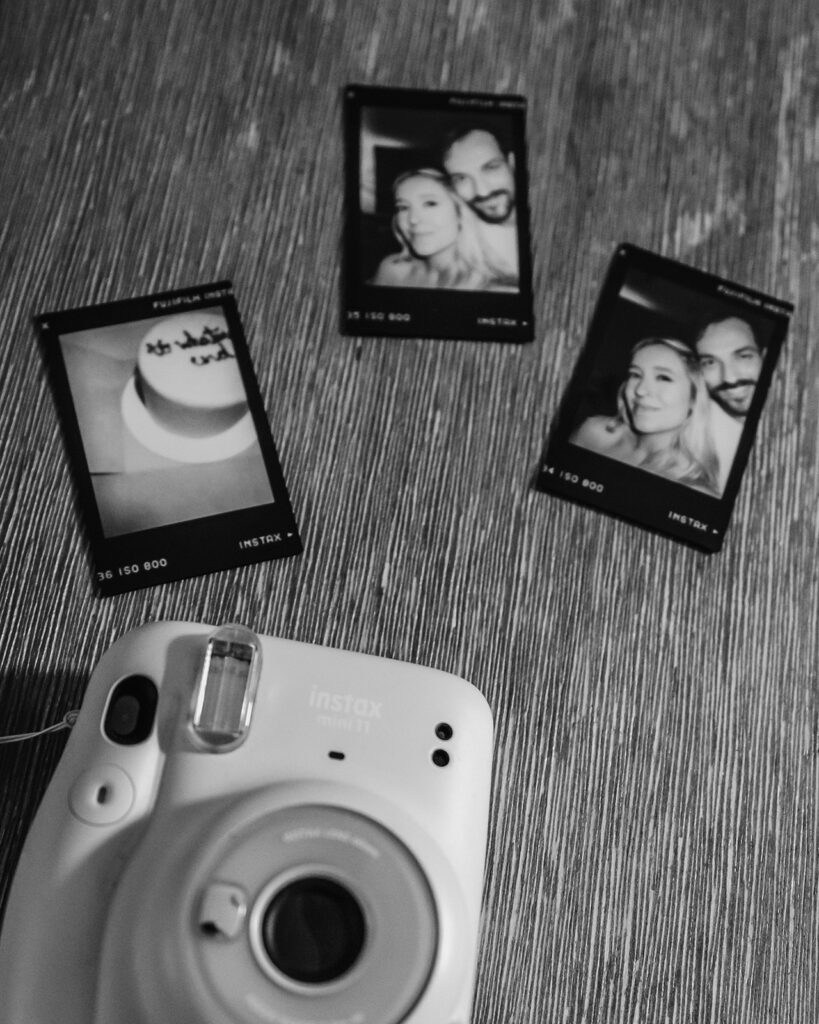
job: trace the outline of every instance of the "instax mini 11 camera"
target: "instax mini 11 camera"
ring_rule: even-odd
[[[456,676],[399,662],[260,636],[242,627],[156,622],[125,635],[103,656],[91,680],[75,727],[24,846],[0,936],[0,1022],[6,1024],[361,1024],[468,1024],[474,990],[490,790],[493,719],[478,690]]]

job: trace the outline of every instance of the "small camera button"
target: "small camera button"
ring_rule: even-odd
[[[200,929],[205,935],[224,940],[232,940],[241,934],[247,914],[247,897],[243,889],[236,884],[218,882],[211,884],[203,896],[198,921]]]
[[[100,826],[114,824],[124,818],[133,805],[135,794],[134,786],[129,776],[120,767],[110,764],[102,764],[87,770],[78,777],[71,788],[69,795],[69,807],[74,816],[86,824]]]

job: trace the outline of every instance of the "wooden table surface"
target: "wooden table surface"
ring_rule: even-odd
[[[1,505],[0,733],[44,728],[78,705],[93,663],[116,636],[148,619],[240,620],[260,632],[418,662],[466,676],[488,697],[496,719],[495,770],[475,1022],[815,1022],[819,1017],[819,693],[817,686],[819,447],[819,24],[814,0],[695,2],[588,0],[494,4],[485,0],[154,1],[37,0],[5,6],[0,37],[0,255],[0,379]],[[304,555],[101,600],[92,590],[86,535],[32,318],[35,313],[223,279],[234,281],[265,404],[305,545]],[[532,489],[543,445],[581,346],[609,257],[626,240],[795,303],[795,312],[722,553],[710,555]],[[521,93],[527,97],[537,336],[529,345],[343,337],[338,333],[342,176],[341,89],[347,82]],[[63,733],[0,748],[0,900],[5,898],[26,830],[65,743]]]

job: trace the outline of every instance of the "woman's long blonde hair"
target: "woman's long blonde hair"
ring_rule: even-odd
[[[679,356],[689,377],[691,386],[691,407],[689,415],[666,448],[651,454],[642,467],[686,484],[699,487],[715,496],[720,496],[718,460],[711,433],[710,400],[696,354],[688,345],[679,340],[662,337],[648,337],[638,342],[631,351],[631,359],[642,349],[652,345],[663,345]],[[624,396],[627,380],[618,389],[617,402],[618,418],[636,434]]]
[[[517,280],[495,255],[483,244],[476,215],[454,190],[443,172],[433,168],[419,168],[404,172],[395,179],[392,186],[393,200],[400,183],[415,177],[425,177],[436,182],[442,186],[454,205],[458,221],[458,231],[451,265],[441,272],[439,287],[476,289],[498,287],[516,286]],[[400,256],[407,260],[424,260],[413,252],[407,240],[398,229],[397,212],[392,219],[392,230],[401,247]]]

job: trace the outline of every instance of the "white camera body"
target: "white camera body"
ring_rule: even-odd
[[[245,629],[176,622],[151,624],[127,634],[107,651],[91,677],[81,712],[24,845],[0,935],[0,1024],[316,1024],[468,1024],[474,992],[491,778],[492,720],[488,704],[475,688],[457,676],[400,662],[256,635]]]

